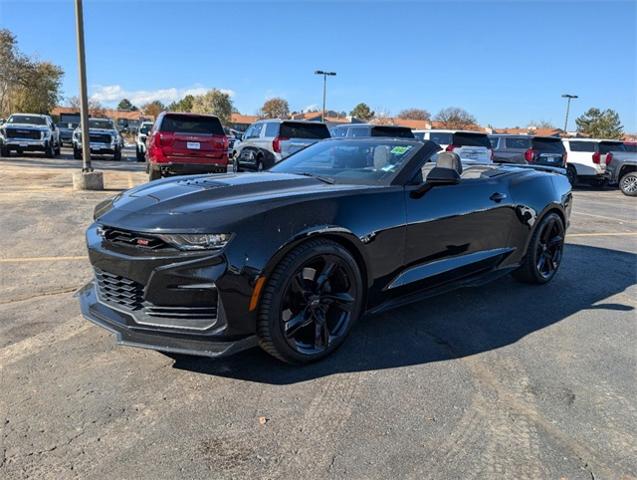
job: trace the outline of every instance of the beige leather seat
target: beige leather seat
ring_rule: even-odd
[[[388,146],[382,145],[384,146],[378,146],[374,149],[373,160],[373,165],[375,170],[379,170],[385,167],[389,164],[390,156],[390,151]]]

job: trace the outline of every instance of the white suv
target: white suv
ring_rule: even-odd
[[[492,163],[493,157],[493,149],[487,134],[474,131],[452,130],[415,130],[414,134],[418,140],[430,140],[440,145],[443,150],[448,151],[452,151],[458,155],[463,162],[476,163]]]
[[[617,140],[608,140],[584,138],[561,139],[567,152],[567,174],[573,186],[578,182],[600,185],[606,183],[608,179],[608,174],[606,170],[606,158],[608,153],[616,149],[618,144],[622,144]]]

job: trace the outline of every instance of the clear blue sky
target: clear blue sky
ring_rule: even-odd
[[[573,103],[570,129],[574,128],[573,118],[591,106],[617,109],[627,131],[637,132],[636,106],[637,74],[637,2],[606,1],[464,2],[342,2],[233,3],[165,1],[150,2],[85,0],[85,11],[89,92],[111,106],[124,94],[139,101],[156,95],[167,100],[189,90],[213,87],[232,90],[235,106],[243,113],[253,114],[269,96],[284,96],[295,111],[321,103],[321,79],[312,73],[317,68],[334,70],[339,74],[328,83],[328,108],[349,111],[360,100],[394,115],[406,107],[422,107],[435,114],[441,107],[460,106],[474,114],[482,125],[525,126],[532,120],[546,120],[562,126],[565,106],[561,93],[575,93],[581,97]],[[61,65],[65,69],[64,92],[67,96],[77,95],[77,81],[73,2],[0,1],[0,26],[17,33],[20,49]]]

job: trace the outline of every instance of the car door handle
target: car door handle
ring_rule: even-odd
[[[497,203],[498,203],[507,198],[507,195],[502,193],[496,192],[489,197],[490,199],[491,200]]]

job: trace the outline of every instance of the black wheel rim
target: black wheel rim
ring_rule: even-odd
[[[321,255],[311,259],[298,268],[288,282],[283,293],[280,314],[280,320],[284,337],[288,344],[297,352],[307,355],[316,355],[326,350],[347,333],[352,320],[357,298],[357,287],[351,267],[340,257],[333,255]]]
[[[620,187],[623,192],[632,193],[637,193],[637,174],[628,174],[622,178]]]
[[[564,232],[562,224],[557,218],[553,217],[544,225],[539,235],[536,256],[536,267],[539,274],[545,279],[551,278],[557,270],[561,261],[563,249],[564,237]]]

